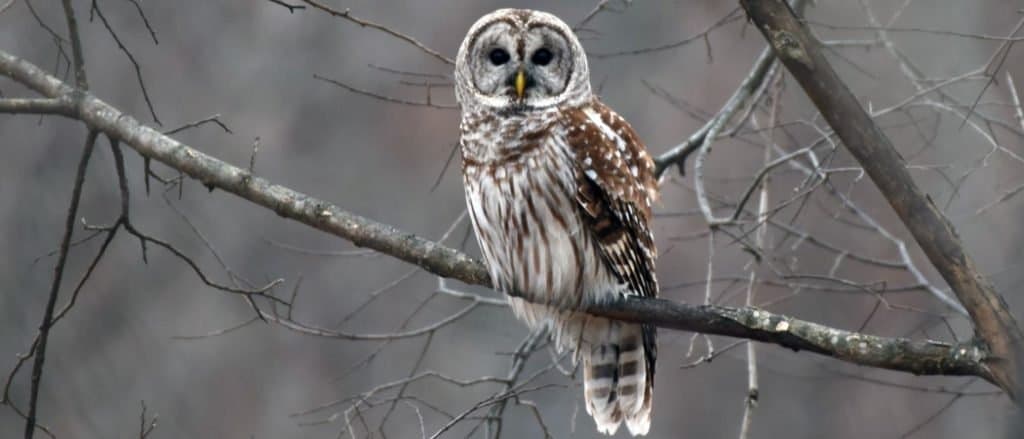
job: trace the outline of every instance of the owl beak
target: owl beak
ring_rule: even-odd
[[[520,99],[522,99],[524,95],[527,83],[526,75],[523,69],[521,67],[515,76],[514,85],[517,96]]]

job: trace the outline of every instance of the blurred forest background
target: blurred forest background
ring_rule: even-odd
[[[458,110],[388,102],[313,78],[320,75],[369,92],[419,102],[432,82],[431,103],[453,107],[449,66],[396,38],[310,8],[292,11],[269,1],[138,1],[160,44],[155,44],[132,1],[99,1],[108,23],[134,57],[163,130],[218,114],[230,133],[211,123],[182,131],[173,137],[227,162],[246,167],[257,137],[256,175],[433,240],[451,232],[446,243],[479,254],[467,234],[458,158],[444,171],[457,136]],[[253,312],[243,299],[205,286],[186,264],[153,246],[144,264],[137,239],[120,235],[68,316],[53,330],[41,393],[41,419],[59,438],[137,436],[141,404],[160,417],[152,437],[235,438],[335,437],[344,430],[349,401],[307,414],[300,413],[421,371],[437,371],[459,379],[507,375],[510,356],[528,333],[503,306],[482,306],[435,332],[391,342],[317,338],[258,321],[220,335],[190,339],[252,321]],[[827,0],[810,5],[805,13],[822,39],[834,42],[830,58],[856,94],[873,109],[905,105],[878,119],[915,170],[914,177],[956,224],[968,250],[1020,317],[1024,269],[1024,198],[1011,191],[1024,181],[1024,147],[1006,74],[1024,81],[1024,55],[1009,44],[1006,59],[986,65],[1006,39],[976,37],[1009,35],[1023,16],[1016,0],[866,1],[882,24],[901,29],[889,38],[947,97],[918,92],[889,52],[878,43],[862,2]],[[409,328],[425,327],[465,308],[466,302],[436,295],[438,279],[390,257],[354,251],[352,245],[190,180],[168,191],[158,182],[146,196],[141,158],[127,151],[135,226],[174,244],[222,284],[229,276],[204,238],[234,274],[258,284],[283,277],[282,296],[302,281],[293,311],[298,320],[355,333],[384,333]],[[630,121],[655,155],[683,142],[733,93],[766,43],[731,1],[611,2],[582,31],[595,86],[604,101]],[[752,437],[1012,437],[1014,409],[1008,398],[977,378],[920,377],[858,367],[814,355],[759,344],[760,404],[754,414]],[[894,242],[846,211],[826,192],[780,209],[777,220],[843,249],[830,252],[772,227],[766,237],[771,258],[788,273],[821,273],[878,289],[893,306],[876,307],[879,295],[820,279],[787,277],[766,268],[754,302],[774,311],[836,327],[881,335],[950,340],[970,336],[969,323],[936,300],[911,273],[838,258],[842,251],[888,261],[902,258]],[[58,244],[84,130],[80,123],[55,116],[0,116],[0,369],[5,377],[38,328]],[[729,349],[710,362],[684,368],[707,353],[705,339],[662,330],[652,437],[735,437],[747,397],[745,349]],[[588,15],[597,2],[396,1],[330,0],[331,6],[406,33],[451,58],[467,29],[481,14],[506,6],[549,10],[574,25]],[[706,222],[696,209],[692,175],[671,170],[655,223],[663,297],[691,303],[704,301],[709,252]],[[76,1],[92,93],[146,123],[154,124],[132,65],[98,17],[89,21],[89,1]],[[386,437],[421,437],[421,420],[428,437],[449,421],[439,410],[458,414],[500,389],[495,383],[465,387],[427,378],[412,383],[382,429]],[[526,362],[524,377],[542,370],[526,399],[533,402],[554,437],[599,437],[583,409],[578,382],[549,367],[552,357],[542,350]],[[708,190],[725,205],[736,202],[764,161],[763,132],[717,141],[706,168]],[[0,15],[0,48],[50,69],[59,59],[54,41],[21,0]],[[940,290],[945,287],[870,181],[854,172],[835,172],[830,182],[908,247],[923,276]],[[795,82],[784,77],[774,140],[790,152],[817,140],[824,125]],[[713,296],[717,303],[742,305],[751,257],[735,232],[715,234]],[[103,145],[90,166],[80,216],[90,224],[107,224],[118,216],[119,200],[110,150]],[[539,437],[542,431],[529,405],[509,405],[503,428],[504,437]],[[794,196],[807,177],[794,168],[780,167],[769,185],[773,204]],[[350,413],[359,435],[377,437],[387,404]],[[981,96],[970,125],[950,110],[905,100],[924,96],[969,105]],[[100,243],[97,239],[72,250],[65,291],[85,268]],[[58,2],[33,1],[39,20],[63,35],[65,27]],[[0,437],[20,435],[24,422],[7,408],[0,409]],[[10,396],[23,406],[29,382],[26,368],[13,383]],[[835,170],[856,165],[841,148],[823,156]],[[664,50],[614,54],[684,41],[728,18],[702,38]],[[455,426],[444,437],[464,437],[479,423],[478,417]],[[980,75],[939,83],[987,66],[995,81]],[[3,79],[3,95],[26,94],[22,87]],[[451,282],[447,285],[493,298],[496,293]],[[732,339],[711,337],[717,351],[734,344]],[[386,68],[441,76],[397,75]],[[757,111],[760,126],[770,125],[766,111]],[[169,178],[176,174],[156,164],[154,171]]]

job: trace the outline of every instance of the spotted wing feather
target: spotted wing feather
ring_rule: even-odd
[[[654,164],[632,127],[623,119],[595,98],[591,104],[567,111],[565,115],[568,143],[575,153],[578,165],[576,199],[585,224],[597,242],[603,261],[626,287],[624,292],[649,297],[657,297],[658,287],[655,272],[656,250],[649,225],[652,203],[657,199],[657,184],[654,174]],[[632,403],[632,407],[623,416],[631,432],[644,434],[649,426],[651,401],[657,352],[655,327],[651,325],[625,325],[616,348],[621,349],[634,332],[641,337],[644,367],[633,366],[623,349],[611,384],[621,390],[619,398]],[[642,381],[643,390],[629,401],[625,390],[634,388],[617,383],[624,371],[634,371]],[[596,371],[591,373],[598,388],[600,384]],[[584,377],[588,383],[592,377]]]
[[[654,164],[644,145],[628,123],[606,106],[595,99],[590,105],[566,112],[568,143],[575,153],[580,167],[577,174],[577,200],[594,236],[600,241],[600,248],[606,261],[635,294],[656,298],[658,287],[653,264],[657,256],[652,234],[649,225],[652,204],[657,200],[658,189],[654,173]]]

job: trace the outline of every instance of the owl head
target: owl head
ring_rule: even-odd
[[[578,39],[570,27],[554,15],[544,12],[520,9],[500,9],[482,17],[471,27],[461,45],[456,60],[455,79],[456,97],[464,110],[490,109],[502,111],[522,112],[543,109],[558,105],[570,105],[582,103],[591,97],[588,66],[585,53]]]

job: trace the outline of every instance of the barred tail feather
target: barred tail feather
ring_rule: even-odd
[[[584,396],[587,412],[594,418],[598,430],[608,435],[613,435],[624,420],[632,436],[647,434],[650,426],[653,372],[648,370],[646,335],[642,326],[603,319],[594,319],[587,326],[584,338],[588,340],[580,347],[584,370]]]
[[[625,421],[628,429],[633,436],[645,435],[649,432],[651,421],[651,417],[653,393],[653,373],[648,371],[642,403],[638,411],[626,417]]]

